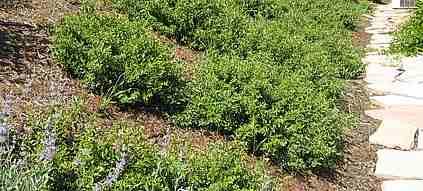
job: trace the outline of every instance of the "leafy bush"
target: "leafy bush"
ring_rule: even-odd
[[[351,0],[332,1],[324,0],[307,0],[303,1],[287,0],[221,0],[217,1],[197,0],[112,0],[113,6],[120,11],[128,14],[129,21],[102,16],[87,16],[67,18],[58,30],[56,51],[59,59],[78,76],[103,92],[113,86],[114,82],[123,82],[117,86],[118,98],[124,103],[142,102],[146,103],[159,99],[163,106],[179,100],[180,90],[184,90],[188,98],[185,110],[174,117],[176,124],[180,126],[205,128],[235,135],[253,152],[267,155],[279,163],[285,168],[297,171],[308,169],[332,168],[341,155],[341,136],[343,127],[352,126],[352,122],[346,114],[338,110],[336,104],[343,91],[344,80],[358,77],[364,68],[360,60],[360,51],[353,47],[350,31],[355,29],[358,16],[365,8]],[[171,61],[164,47],[150,38],[145,30],[148,26],[160,33],[198,50],[207,50],[207,58],[186,88],[181,88],[178,68]],[[157,74],[140,66],[139,63],[148,63],[155,67],[159,64],[163,78],[143,74]],[[185,175],[166,170],[155,173],[168,174],[178,178]],[[117,161],[120,155],[101,154],[110,160]],[[168,180],[159,179],[156,186],[169,185]],[[108,169],[113,163],[102,166],[93,161],[94,166]],[[104,177],[106,172],[96,169],[100,173],[97,177]],[[83,179],[83,185],[92,185],[94,181],[89,182]],[[122,63],[130,62],[129,67],[122,67]],[[136,49],[130,49],[129,44],[135,44]],[[180,167],[176,162],[168,165]],[[117,71],[110,76],[109,71]],[[138,55],[148,56],[141,59]]]
[[[216,144],[212,144],[209,149],[202,151],[193,151],[188,148],[185,152],[180,149],[171,150],[169,154],[164,159],[154,150],[148,150],[137,156],[136,160],[133,164],[128,166],[128,169],[122,179],[115,184],[114,190],[125,190],[130,189],[141,190],[145,188],[148,190],[240,190],[260,190],[266,183],[272,185],[271,181],[266,182],[263,169],[257,168],[253,172],[247,167],[246,158],[239,147],[234,145]],[[181,152],[186,156],[181,156]]]
[[[269,155],[287,169],[296,170],[323,168],[329,168],[334,166],[341,153],[341,135],[343,127],[351,126],[351,122],[347,116],[335,108],[333,102],[323,93],[317,90],[313,83],[306,80],[303,75],[284,71],[283,67],[278,68],[271,65],[272,61],[267,61],[262,56],[240,61],[239,59],[226,57],[222,58],[213,58],[202,65],[199,74],[190,84],[192,96],[186,110],[177,116],[175,120],[178,125],[186,127],[196,127],[217,130],[232,134],[236,134],[237,138],[244,142],[252,151]]]
[[[236,4],[240,6],[241,10],[248,15],[255,18],[261,16],[267,19],[271,20],[279,18],[287,12],[288,12],[289,8],[288,1],[286,0],[236,0]]]
[[[147,21],[157,30],[168,36],[174,37],[181,42],[190,44],[193,48],[204,49],[216,49],[222,53],[235,52],[243,58],[248,54],[255,54],[259,51],[270,52],[278,65],[286,65],[294,70],[300,70],[307,67],[291,67],[295,65],[311,66],[309,69],[316,73],[327,68],[333,69],[332,77],[349,79],[359,76],[364,68],[360,60],[360,53],[352,44],[350,30],[355,29],[360,14],[366,7],[349,0],[330,2],[326,0],[312,1],[294,1],[286,0],[282,1],[268,0],[261,1],[251,0],[247,1],[231,0],[219,1],[185,0],[172,1],[164,0],[157,1],[121,0],[113,0],[115,7],[120,10],[128,13],[130,19]],[[301,60],[305,54],[317,54],[316,53],[325,55],[312,57],[317,60],[311,64],[308,60]],[[312,65],[323,60],[317,67]]]
[[[321,0],[307,0],[303,1],[287,0],[278,1],[272,0],[257,1],[253,0],[243,1],[234,0],[214,1],[193,0],[161,1],[112,0],[118,10],[128,13],[129,20],[144,20],[157,31],[174,38],[197,49],[208,50],[208,60],[200,66],[200,71],[188,85],[189,102],[185,110],[174,118],[177,125],[185,127],[198,127],[234,134],[254,152],[268,155],[287,169],[296,170],[327,168],[333,167],[341,154],[341,140],[342,128],[354,125],[348,116],[337,109],[336,103],[343,93],[344,80],[358,77],[363,72],[364,66],[360,60],[361,52],[352,45],[351,30],[355,29],[360,14],[366,10],[366,4],[360,4],[350,0],[335,1]],[[196,15],[206,15],[199,18]]]
[[[391,47],[391,51],[395,53],[399,53],[407,55],[414,55],[423,53],[423,0],[417,0],[417,9],[414,16],[406,23],[402,27],[400,31],[396,32],[394,37],[394,41]]]
[[[333,27],[338,27],[342,29],[347,29],[351,30],[355,29],[359,20],[361,14],[367,10],[366,3],[360,1],[350,0],[331,1],[325,0],[305,0],[301,1],[289,0],[289,7],[291,7],[290,13],[297,15],[309,21],[317,23],[326,27],[328,27],[324,29],[329,29]]]
[[[249,163],[243,150],[235,143],[217,143],[202,151],[191,149],[188,143],[179,143],[175,142],[168,146],[168,150],[161,150],[149,144],[143,137],[143,127],[130,126],[124,122],[115,122],[109,127],[98,127],[97,119],[86,111],[84,103],[79,100],[71,108],[53,108],[49,113],[33,113],[28,125],[33,132],[22,141],[23,147],[27,148],[26,152],[39,153],[45,150],[42,137],[46,137],[45,132],[47,126],[51,126],[51,132],[54,132],[56,150],[50,169],[47,173],[48,180],[45,190],[161,190],[211,190],[215,191],[222,190],[259,190],[264,186],[272,186],[272,180],[266,177],[262,166]]]
[[[153,26],[153,28],[168,36],[174,38],[180,42],[188,44],[197,49],[203,50],[212,47],[224,50],[230,50],[236,46],[236,39],[241,38],[244,27],[248,22],[248,16],[243,13],[235,1],[231,0],[216,1],[202,0],[180,0],[176,1],[162,0],[148,0],[144,1],[134,0],[112,0],[116,8],[120,10],[128,13],[130,19],[135,20],[145,20]]]
[[[360,60],[361,51],[353,46],[351,38],[344,38],[350,34],[345,30],[334,28],[328,29],[327,27],[311,22],[308,23],[306,19],[296,16],[291,16],[296,18],[281,21],[275,21],[264,24],[260,24],[249,29],[245,38],[241,40],[241,44],[237,54],[244,55],[268,54],[272,58],[275,65],[286,67],[292,72],[298,72],[315,76],[309,80],[315,81],[325,77],[344,79],[351,79],[357,77],[362,73],[364,66]],[[291,26],[297,26],[296,28]]]
[[[251,25],[258,22],[266,22],[269,20],[289,21],[288,15],[300,14],[301,16],[321,25],[330,25],[330,27],[338,27],[351,29],[355,28],[361,8],[351,0],[334,1],[322,0],[317,1],[267,0],[221,0],[217,1],[197,0],[179,0],[175,1],[163,0],[112,0],[114,7],[122,12],[127,12],[130,19],[147,21],[156,30],[183,43],[188,44],[197,49],[204,50],[210,48],[216,49],[226,52],[239,47],[238,40],[244,37],[246,29]],[[258,18],[265,18],[265,21],[260,19],[256,20]],[[295,28],[297,26],[289,26]]]
[[[55,29],[54,48],[54,52],[57,59],[74,75],[79,78],[92,89],[102,94],[107,95],[111,94],[115,98],[121,103],[139,103],[150,104],[160,101],[163,105],[170,104],[174,104],[182,83],[179,64],[171,59],[168,48],[159,42],[146,30],[144,25],[138,22],[131,22],[125,19],[111,16],[103,16],[90,14],[81,16],[72,16],[66,17],[60,25]]]

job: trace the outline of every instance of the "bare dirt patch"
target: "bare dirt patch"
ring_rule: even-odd
[[[60,20],[64,15],[73,13],[79,10],[79,3],[75,0],[2,0],[0,3],[0,20],[5,21],[11,21],[33,25],[44,25],[52,24]]]
[[[64,104],[72,99],[72,96],[78,94],[81,90],[77,81],[72,80],[63,71],[60,67],[54,64],[50,56],[49,40],[48,33],[45,29],[35,27],[31,25],[10,21],[0,21],[0,98],[6,99],[7,97],[13,101],[13,112],[17,118],[25,119],[25,112],[33,108],[44,107],[53,104]],[[18,126],[25,123],[17,123],[16,126]]]

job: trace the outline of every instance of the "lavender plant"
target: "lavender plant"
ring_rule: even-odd
[[[52,161],[56,152],[57,149],[56,144],[56,137],[54,131],[52,127],[52,119],[50,119],[44,131],[45,137],[44,141],[43,142],[43,148],[44,148],[40,156],[40,160],[43,161]]]
[[[16,137],[15,136],[14,130],[7,122],[12,110],[12,96],[7,95],[4,102],[2,110],[0,113],[0,190],[21,190],[36,191],[45,189],[48,179],[49,164],[47,163],[39,164],[41,163],[32,162],[32,155],[27,155],[23,153],[17,153],[19,145],[15,141]]]
[[[8,140],[8,136],[9,136],[8,132],[8,128],[6,124],[4,123],[0,123],[0,144],[3,144],[7,142]]]
[[[106,179],[101,182],[95,184],[94,191],[102,191],[113,186],[111,185],[118,180],[126,166],[128,161],[128,157],[126,153],[122,153],[121,159],[120,160],[116,162],[116,165],[114,169],[107,175]]]
[[[21,161],[30,160],[30,157],[28,156],[24,159],[19,160],[15,160],[11,153],[4,155],[4,152],[0,157],[1,164],[0,167],[0,190],[20,190],[37,191],[42,190],[47,188],[47,183],[49,179],[48,173],[49,171],[49,164],[35,164],[31,165]]]
[[[0,144],[6,144],[7,140],[8,142],[9,134],[9,128],[7,122],[7,120],[11,113],[11,109],[12,99],[10,95],[6,95],[3,105],[2,110],[0,113]]]
[[[88,112],[83,102],[79,102],[70,107],[55,108],[46,113],[42,112],[32,115],[29,119],[28,126],[34,131],[32,135],[25,138],[29,153],[38,153],[35,157],[31,155],[6,163],[1,160],[0,185],[0,191],[7,187],[20,188],[17,190],[92,190],[96,191],[115,190],[152,190],[177,191],[212,190],[220,191],[251,190],[273,190],[271,178],[266,180],[263,169],[259,166],[253,169],[245,160],[244,151],[234,144],[227,144],[212,145],[205,151],[195,151],[187,142],[179,143],[172,142],[170,127],[166,131],[166,135],[157,147],[149,144],[143,137],[143,128],[130,125],[123,121],[115,122],[110,128],[98,128],[98,124],[90,119],[93,115]]]

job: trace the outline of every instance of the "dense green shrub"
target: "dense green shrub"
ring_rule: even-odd
[[[31,115],[28,126],[33,132],[21,141],[26,153],[40,154],[46,148],[43,141],[47,130],[53,132],[55,141],[55,151],[51,166],[45,175],[48,181],[45,185],[45,190],[153,190],[162,191],[185,190],[236,191],[245,190],[258,191],[264,186],[268,187],[273,185],[272,180],[265,175],[263,166],[248,162],[246,153],[235,143],[219,143],[211,144],[204,151],[194,150],[187,142],[170,142],[166,149],[161,150],[150,144],[144,139],[142,127],[131,126],[122,121],[115,122],[109,127],[100,127],[94,116],[86,111],[84,103],[79,100],[71,108],[53,108],[47,113],[36,113]],[[34,175],[28,173],[26,177]]]
[[[343,79],[349,79],[357,77],[362,73],[364,66],[360,60],[361,51],[353,46],[351,38],[344,38],[350,35],[347,31],[335,28],[328,28],[310,21],[308,24],[306,19],[299,17],[295,19],[287,19],[291,21],[275,21],[263,24],[259,24],[249,29],[245,38],[241,40],[241,47],[237,50],[239,55],[252,55],[260,53],[269,54],[272,58],[275,65],[287,67],[292,72],[299,72],[315,76],[310,80],[314,81],[324,77]]]
[[[95,16],[95,12],[87,10],[89,15],[66,18],[56,31],[56,54],[60,61],[77,76],[99,91],[104,92],[112,87],[118,98],[123,103],[143,102],[147,104],[157,100],[164,105],[180,101],[179,96],[183,89],[188,97],[185,110],[174,117],[176,124],[180,126],[205,128],[235,135],[253,152],[267,155],[287,169],[296,170],[327,168],[332,168],[341,155],[341,136],[343,127],[353,126],[346,114],[338,110],[336,104],[343,91],[344,80],[358,77],[364,68],[360,60],[360,51],[353,47],[350,31],[355,29],[358,16],[366,7],[349,0],[334,1],[322,0],[307,0],[303,1],[287,0],[220,0],[216,1],[196,0],[112,0],[113,6],[120,11],[128,14],[129,21],[108,16]],[[147,26],[161,33],[195,49],[206,50],[208,59],[201,65],[199,71],[186,88],[182,88],[178,67],[172,61],[166,48],[155,40],[146,30]],[[104,177],[106,172],[100,169],[108,169],[113,163],[102,165],[92,162],[98,169],[92,170],[90,166],[83,174],[92,174],[91,170],[100,173],[95,177]],[[116,161],[120,156],[104,154],[101,160]],[[99,179],[82,178],[81,185],[91,185]],[[170,174],[180,177],[185,175],[166,170],[158,173]],[[158,180],[158,185],[168,185],[168,180]],[[181,166],[171,162],[170,166]],[[94,147],[103,144],[95,142]],[[96,132],[88,137],[95,137]]]
[[[269,155],[287,169],[297,170],[333,167],[341,153],[341,135],[343,127],[351,126],[351,122],[346,115],[336,109],[333,102],[323,93],[317,90],[316,86],[299,73],[292,73],[285,71],[283,67],[278,68],[271,65],[272,61],[267,61],[263,55],[242,61],[238,59],[226,57],[222,58],[211,58],[208,62],[203,64],[198,75],[190,84],[192,96],[186,110],[174,119],[179,126],[204,128],[236,134],[237,138],[244,142],[252,151]]]
[[[309,21],[312,21],[326,27],[329,29],[333,27],[340,27],[340,29],[347,29],[351,30],[355,29],[359,20],[360,14],[367,10],[366,6],[367,4],[363,2],[351,0],[341,0],[337,1],[319,0],[302,0],[304,1],[289,0],[289,7],[291,7],[290,13],[298,16]]]
[[[179,0],[175,1],[163,0],[112,0],[114,7],[122,12],[128,13],[129,18],[133,20],[143,20],[150,24],[158,31],[168,36],[176,38],[180,42],[191,45],[193,48],[202,49],[214,48],[224,51],[229,51],[238,47],[238,40],[244,37],[247,27],[257,22],[266,22],[269,20],[278,20],[290,22],[290,18],[286,18],[287,15],[300,15],[310,21],[326,26],[355,29],[360,11],[364,9],[351,0],[334,1],[322,0],[317,1],[269,0],[220,0],[216,1],[198,0]],[[295,25],[290,27],[295,28],[299,28]],[[257,18],[266,18],[264,20]]]
[[[128,13],[130,19],[135,20],[144,20],[151,24],[153,28],[170,37],[174,38],[180,42],[188,44],[197,49],[203,50],[212,47],[224,50],[229,50],[236,47],[237,39],[242,37],[245,25],[249,22],[248,17],[240,8],[234,0],[221,0],[217,1],[201,0],[180,0],[176,1],[162,0],[113,0],[115,8]]]
[[[259,16],[261,16],[265,18],[270,20],[279,18],[286,13],[289,9],[288,10],[289,5],[287,0],[236,0],[236,5],[239,5],[242,11],[248,15],[252,17],[256,18]]]
[[[178,92],[182,83],[179,64],[172,60],[170,53],[167,47],[159,42],[147,30],[144,25],[138,22],[131,22],[125,19],[111,16],[102,16],[90,14],[91,15],[75,16],[65,17],[61,24],[55,29],[54,48],[54,54],[59,61],[74,75],[79,78],[93,90],[104,95],[110,95],[122,103],[135,103],[140,102],[146,104],[159,101],[164,105],[173,103],[179,94]]]
[[[314,74],[329,68],[332,72],[318,75],[348,79],[356,77],[362,72],[364,67],[360,60],[359,51],[353,47],[350,33],[347,29],[354,29],[360,14],[366,7],[349,0],[330,2],[326,0],[312,1],[294,1],[286,0],[280,1],[270,0],[258,1],[254,0],[244,1],[230,0],[218,1],[184,0],[173,1],[165,0],[158,1],[120,0],[113,0],[114,4],[117,9],[128,13],[130,19],[137,20],[145,20],[157,30],[166,35],[174,37],[178,40],[200,49],[216,49],[222,52],[235,52],[243,57],[248,54],[255,54],[259,51],[270,52],[278,65],[286,65],[296,71],[306,68]],[[303,60],[304,56],[309,58],[311,54],[321,54],[308,60]],[[196,16],[207,14],[199,18]]]
[[[336,104],[343,92],[344,80],[358,77],[362,72],[364,67],[360,60],[361,52],[352,45],[351,31],[356,28],[359,15],[366,10],[366,4],[360,4],[352,0],[333,1],[323,0],[307,0],[303,1],[287,0],[240,1],[236,0],[209,1],[197,0],[155,1],[123,0],[112,0],[114,6],[119,10],[128,14],[130,20],[144,20],[156,30],[194,48],[208,51],[208,60],[200,66],[199,72],[188,86],[189,103],[184,111],[174,118],[178,126],[204,128],[234,134],[254,152],[268,155],[284,167],[293,170],[332,168],[341,154],[341,136],[343,127],[353,126],[346,114],[338,110]],[[196,15],[206,15],[198,19]]]
[[[396,33],[395,32],[394,41],[391,47],[391,51],[395,53],[400,53],[408,55],[414,55],[423,53],[423,0],[418,0],[417,3],[418,8],[417,9],[414,16],[406,23],[402,26],[401,30]]]
[[[145,188],[150,188],[146,190],[176,190],[180,189],[189,190],[245,190],[260,190],[266,183],[272,185],[271,181],[267,182],[263,173],[263,169],[258,168],[254,170],[254,173],[247,167],[246,158],[239,147],[234,145],[216,144],[212,144],[206,151],[194,151],[188,148],[186,153],[181,153],[186,156],[177,155],[182,151],[181,149],[171,150],[169,154],[165,157],[158,155],[156,150],[147,150],[135,157],[137,161],[127,167],[128,169],[120,181],[117,181],[114,190],[126,190],[130,189],[141,190]]]

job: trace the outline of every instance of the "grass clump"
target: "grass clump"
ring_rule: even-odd
[[[142,23],[136,22],[131,22],[126,19],[110,16],[104,16],[92,14],[66,17],[62,22],[55,30],[54,47],[54,55],[73,75],[81,79],[91,89],[103,95],[110,95],[121,103],[142,103],[147,105],[160,102],[164,105],[169,105],[174,104],[174,99],[177,95],[182,82],[180,65],[171,58],[169,48],[159,42],[145,27]]]
[[[42,185],[33,190],[154,190],[160,191],[187,190],[207,190],[220,191],[259,190],[264,187],[272,190],[273,182],[265,175],[263,166],[252,162],[248,163],[247,156],[243,150],[235,143],[214,143],[204,150],[193,149],[188,142],[170,142],[165,149],[160,149],[150,144],[144,139],[142,127],[134,126],[122,121],[118,121],[107,127],[100,127],[98,120],[94,115],[87,112],[84,101],[78,100],[70,107],[53,108],[48,112],[33,113],[29,119],[28,126],[32,132],[20,138],[18,142],[19,146],[15,153],[29,153],[28,162],[36,162],[45,157],[38,157],[44,155],[46,150],[54,151],[48,160],[49,167],[37,172],[37,166],[31,167],[31,170],[21,174],[21,179],[29,179],[39,176],[35,173],[41,173],[41,177],[46,177]],[[45,144],[47,139],[53,139],[53,144]],[[22,190],[21,185],[16,185],[16,190]],[[4,182],[5,178],[1,176],[0,182]]]
[[[399,31],[395,33],[394,39],[393,43],[390,48],[392,53],[397,53],[406,55],[410,56],[420,54],[423,52],[423,0],[417,0],[417,9],[414,14],[410,19],[410,20],[405,23]]]

